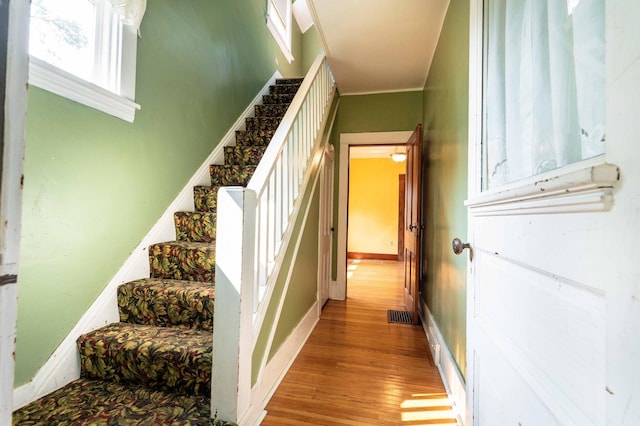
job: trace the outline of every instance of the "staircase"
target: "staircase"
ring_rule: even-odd
[[[81,378],[58,390],[27,405],[13,414],[14,425],[91,424],[151,424],[192,425],[207,424],[224,425],[229,423],[211,418],[210,407],[215,288],[216,218],[218,188],[225,186],[246,186],[303,79],[280,79],[270,88],[270,92],[255,109],[255,117],[246,119],[246,130],[236,132],[236,146],[224,147],[224,165],[210,165],[211,185],[194,187],[195,212],[175,212],[176,241],[157,243],[149,247],[150,278],[129,282],[118,287],[117,298],[121,321],[80,336],[77,341],[81,366]]]

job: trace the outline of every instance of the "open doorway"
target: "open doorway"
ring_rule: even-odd
[[[349,166],[347,220],[347,256],[348,260],[359,259],[386,260],[398,261],[403,259],[404,235],[399,229],[404,229],[404,186],[406,166],[405,145],[374,145],[349,147]]]
[[[374,254],[387,254],[397,261],[398,243],[398,230],[397,215],[393,223],[395,228],[392,236],[379,241],[388,247],[390,240],[392,248],[384,251],[380,248],[375,248],[370,245],[363,251],[356,251],[358,246],[348,247],[348,216],[349,194],[349,160],[351,148],[366,147],[377,147],[392,146],[390,153],[395,145],[404,146],[412,134],[410,131],[406,132],[396,132],[354,133],[341,134],[340,141],[339,168],[338,231],[337,239],[336,278],[335,286],[332,290],[332,299],[345,299],[347,295],[347,253]],[[396,209],[398,205],[398,198],[393,201],[387,200],[386,204],[393,204]],[[399,191],[399,184],[397,174],[394,183],[395,191]],[[368,229],[367,233],[370,235],[376,231]],[[387,161],[392,162],[389,156]]]

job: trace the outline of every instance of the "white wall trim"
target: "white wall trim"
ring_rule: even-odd
[[[330,294],[330,299],[344,300],[346,297],[346,267],[347,245],[347,223],[348,189],[349,151],[349,146],[354,145],[373,145],[406,144],[413,131],[396,131],[392,132],[375,132],[353,133],[340,133],[339,170],[338,225],[337,244],[337,264],[336,281],[332,282]]]
[[[316,302],[308,311],[304,317],[263,370],[264,374],[258,380],[252,391],[252,402],[250,408],[240,420],[239,425],[259,425],[262,420],[267,413],[264,409],[275,392],[288,371],[311,334],[319,320],[320,303]]]
[[[192,177],[156,223],[133,251],[120,269],[43,366],[32,380],[14,390],[14,410],[19,408],[57,389],[78,378],[80,373],[79,357],[76,347],[76,339],[81,335],[109,323],[118,322],[119,318],[116,296],[117,286],[133,280],[149,277],[148,247],[156,242],[175,240],[174,213],[178,211],[194,211],[193,187],[199,185],[210,185],[210,175],[209,166],[216,163],[221,164],[224,158],[224,146],[235,145],[235,131],[244,129],[245,119],[254,115],[254,106],[262,102],[262,96],[269,93],[269,88],[281,74],[276,72],[252,101]]]
[[[461,374],[453,357],[449,350],[436,322],[426,304],[421,300],[421,307],[420,311],[421,317],[421,322],[429,343],[430,350],[435,363],[439,371],[456,417],[458,425],[464,426],[466,413],[466,386],[465,381]]]

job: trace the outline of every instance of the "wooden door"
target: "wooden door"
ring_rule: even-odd
[[[421,159],[422,125],[419,124],[407,142],[406,179],[405,215],[404,250],[404,301],[405,309],[411,314],[414,325],[419,322],[418,308],[419,298],[419,264],[421,256],[420,251],[420,237],[422,227],[420,221],[421,191]]]
[[[402,174],[399,177],[399,188],[398,195],[399,193],[398,207],[399,211],[398,218],[398,262],[403,262],[404,258],[404,239],[405,225],[406,183],[406,175]]]
[[[606,154],[503,186],[484,190],[485,177],[494,171],[482,162],[482,153],[488,151],[483,136],[482,105],[492,101],[488,97],[483,100],[482,53],[483,1],[473,0],[472,5],[470,81],[468,235],[451,235],[470,243],[471,249],[462,251],[468,262],[467,299],[467,414],[465,425],[640,425],[640,302],[640,265],[637,247],[640,235],[640,153],[637,143],[640,126],[637,107],[640,96],[640,62],[628,60],[640,55],[639,45],[629,46],[629,40],[640,40],[640,10],[634,0],[622,0],[606,8],[606,41],[603,54],[606,58],[605,99],[597,99],[606,110]],[[587,3],[576,3],[576,12]]]

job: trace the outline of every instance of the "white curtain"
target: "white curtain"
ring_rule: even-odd
[[[113,7],[114,12],[120,15],[123,23],[134,27],[139,35],[139,28],[145,12],[147,1],[145,0],[109,0]]]
[[[487,31],[485,73],[485,167],[488,187],[493,187],[557,168],[604,152],[604,0],[490,0],[488,4],[486,26]]]

